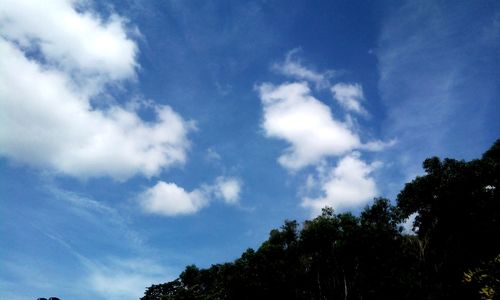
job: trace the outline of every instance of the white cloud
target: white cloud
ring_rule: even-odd
[[[113,247],[119,247],[120,244],[127,248],[142,249],[144,245],[144,237],[130,227],[129,221],[121,215],[119,210],[104,203],[77,193],[61,189],[53,185],[48,184],[45,189],[50,193],[52,199],[57,201],[58,207],[53,209],[52,215],[63,215],[70,219],[72,224],[78,223],[78,227],[81,232],[85,232],[85,235],[80,236],[80,240],[86,240],[84,243],[113,242]]]
[[[305,187],[306,191],[310,191],[311,190],[317,186],[317,182],[313,175],[312,174],[308,174],[308,176],[306,178]]]
[[[151,176],[155,175],[165,168],[185,162],[189,143],[186,135],[195,126],[184,120],[168,106],[152,105],[156,120],[143,121],[135,111],[113,104],[98,108],[93,105],[105,91],[105,86],[117,82],[114,80],[134,77],[136,48],[135,42],[127,38],[122,19],[114,15],[106,23],[90,12],[77,12],[74,6],[82,3],[73,1],[51,1],[46,3],[38,1],[3,1],[0,11],[0,22],[2,29],[0,40],[0,52],[3,58],[0,62],[0,115],[3,125],[0,129],[0,155],[19,162],[77,177],[109,176],[119,180],[124,180],[136,174]],[[34,48],[41,52],[33,57],[29,55]]]
[[[370,175],[374,169],[378,167],[381,163],[377,163],[368,164],[361,160],[358,153],[354,152],[342,158],[335,167],[328,170],[324,170],[325,174],[320,174],[320,184],[323,196],[316,198],[305,197],[302,202],[302,206],[311,209],[313,214],[319,214],[324,206],[330,206],[337,210],[341,210],[358,207],[365,204],[377,195],[377,189],[375,181]]]
[[[241,188],[241,184],[239,180],[232,178],[218,177],[215,184],[216,194],[219,198],[221,198],[227,203],[232,204],[238,202],[240,195]]]
[[[395,139],[388,142],[374,140],[363,143],[360,137],[361,131],[353,114],[368,115],[361,103],[365,100],[361,84],[338,83],[330,87],[329,79],[332,72],[319,73],[306,68],[294,56],[298,50],[292,50],[287,54],[284,63],[273,64],[273,69],[285,75],[301,81],[276,85],[264,83],[257,87],[263,108],[263,118],[261,126],[266,136],[286,141],[289,145],[277,160],[281,165],[291,171],[297,171],[308,166],[315,166],[315,173],[306,174],[304,186],[299,190],[303,197],[302,206],[311,210],[315,214],[319,213],[324,206],[332,206],[336,209],[343,209],[359,207],[377,195],[376,181],[369,175],[380,163],[368,164],[360,159],[360,154],[352,151],[380,151],[396,143]],[[333,97],[339,104],[341,109],[335,115],[344,115],[344,120],[336,119],[329,106],[313,96],[308,82],[316,83],[316,88],[329,87]],[[333,157],[342,157],[335,168],[329,167],[329,160]]]
[[[206,151],[205,158],[206,161],[211,162],[217,162],[221,160],[221,156],[220,155],[216,150],[212,148],[208,148]]]
[[[133,251],[132,254],[119,256],[103,255],[96,259],[89,257],[81,243],[71,242],[72,238],[66,239],[61,234],[54,232],[45,232],[46,228],[37,228],[42,235],[48,239],[47,244],[50,249],[56,249],[60,258],[66,263],[54,264],[29,256],[17,253],[5,265],[6,270],[16,275],[16,280],[20,281],[29,293],[17,291],[17,295],[27,296],[12,299],[36,298],[41,291],[50,292],[56,290],[62,294],[66,294],[68,298],[75,296],[80,299],[106,299],[110,300],[127,299],[140,299],[147,287],[154,283],[164,282],[175,278],[168,268],[163,267],[163,262],[151,257],[151,251]],[[65,253],[70,254],[74,259],[69,259],[70,267],[68,267]],[[11,290],[15,290],[16,285],[2,292],[1,295],[7,294]],[[26,264],[16,264],[15,261],[26,261]],[[48,272],[52,276],[47,276]],[[62,286],[61,282],[66,282]]]
[[[175,278],[168,268],[164,268],[164,262],[152,255],[150,248],[143,243],[143,237],[131,228],[129,222],[123,217],[118,209],[87,197],[52,186],[48,186],[48,190],[56,200],[51,213],[55,218],[50,222],[41,222],[36,218],[32,220],[41,234],[58,244],[58,248],[46,242],[49,249],[59,249],[58,253],[62,254],[64,250],[77,260],[70,260],[69,265],[55,265],[49,280],[41,281],[55,286],[47,288],[61,288],[60,283],[63,279],[69,282],[62,287],[61,293],[66,293],[68,299],[76,290],[82,299],[139,299],[143,294],[146,288],[152,284]],[[22,276],[26,279],[27,286],[32,285],[32,272],[23,272]],[[48,272],[36,264],[26,264],[32,267],[25,270],[40,269],[40,274]],[[58,217],[63,215],[65,220],[70,219],[71,226],[59,226],[63,220]],[[89,256],[96,247],[102,250],[98,258]],[[38,216],[43,219],[47,219],[47,214]],[[74,240],[73,236],[78,236],[78,240]]]
[[[267,83],[262,84],[258,88],[263,106],[264,115],[262,125],[267,136],[287,140],[291,145],[279,159],[280,164],[291,170],[297,170],[309,165],[318,163],[324,156],[341,155],[362,145],[359,138],[347,125],[334,119],[328,106],[312,96],[306,82],[288,83],[277,86]]]
[[[160,180],[156,185],[142,193],[139,198],[142,208],[148,213],[170,216],[191,214],[195,213],[204,207],[208,205],[209,201],[206,194],[202,190],[196,189],[190,193],[174,183],[167,183]]]
[[[393,139],[386,142],[378,140],[368,142],[364,144],[360,147],[361,150],[376,151],[381,151],[396,144],[397,143],[397,139]]]
[[[81,260],[87,268],[88,272],[86,279],[86,286],[105,299],[138,299],[144,295],[144,292],[151,284],[165,281],[165,270],[156,263],[148,260],[120,259],[109,259],[105,263],[100,263],[84,259]]]
[[[402,2],[382,22],[375,53],[378,62],[379,78],[378,84],[380,99],[386,109],[382,135],[387,136],[398,136],[398,145],[385,157],[395,163],[394,172],[400,181],[393,184],[399,185],[421,171],[421,162],[429,156],[476,157],[498,137],[498,130],[491,130],[493,124],[497,124],[500,113],[498,86],[498,77],[499,64],[498,55],[500,30],[498,9],[482,10],[480,19],[471,15],[481,4],[475,1],[443,3],[439,1],[426,0],[416,2],[412,1]],[[456,147],[462,141],[467,141],[467,147]]]
[[[418,212],[416,212],[412,214],[406,219],[404,221],[402,224],[400,224],[403,228],[403,233],[411,235],[414,235],[415,233],[418,229],[418,227],[414,229],[414,224],[415,220],[418,215]]]
[[[214,200],[219,199],[223,201],[227,204],[234,204],[239,201],[241,188],[241,181],[235,178],[229,177],[218,177],[213,185],[203,185],[190,192],[179,186],[174,183],[169,183],[162,181],[157,182],[155,186],[147,189],[138,196],[139,203],[144,211],[147,213],[162,215],[166,216],[187,215],[193,214],[207,206]]]
[[[296,53],[301,49],[293,49],[287,53],[284,62],[278,63],[273,64],[272,68],[278,72],[284,75],[295,79],[302,80],[306,80],[315,83],[316,87],[321,88],[327,87],[329,84],[328,80],[332,75],[334,71],[329,71],[321,73],[317,72],[306,67],[302,65],[300,61],[296,57]]]
[[[338,83],[331,87],[331,91],[335,100],[346,110],[365,115],[367,114],[367,111],[362,107],[361,103],[364,99],[363,91],[361,85],[355,84]]]
[[[75,10],[75,5],[84,6],[86,1],[68,0],[36,1],[19,0],[2,0],[0,7],[0,23],[3,37],[19,44],[24,48],[38,48],[49,62],[67,70],[89,73],[96,73],[107,76],[111,79],[123,79],[134,75],[137,64],[136,62],[137,46],[133,41],[127,38],[127,32],[124,19],[113,13],[108,20],[103,20],[89,11],[79,12]]]

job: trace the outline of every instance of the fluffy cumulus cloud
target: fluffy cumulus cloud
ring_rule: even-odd
[[[263,119],[262,126],[266,136],[285,140],[292,145],[279,158],[279,163],[290,170],[297,170],[309,165],[317,163],[326,156],[341,155],[358,147],[362,146],[358,135],[351,130],[348,125],[333,118],[330,108],[325,104],[312,96],[307,83],[303,82],[287,83],[277,86],[267,83],[260,85],[258,89],[263,107]]]
[[[361,103],[364,99],[363,91],[361,85],[355,84],[338,83],[331,87],[331,91],[335,100],[345,109],[352,112],[365,115],[367,114],[366,110],[362,107]]]
[[[195,213],[208,204],[208,199],[203,191],[196,189],[190,192],[178,186],[174,183],[170,183],[159,181],[156,185],[148,189],[139,196],[140,202],[145,212],[149,213],[169,216],[191,214]]]
[[[129,79],[135,76],[137,46],[128,36],[123,20],[114,14],[106,22],[90,12],[83,12],[80,6],[78,11],[75,6],[84,4],[76,1],[52,1],[48,2],[18,1],[14,4],[4,0],[0,10],[0,22],[2,29],[0,40],[0,48],[3,58],[0,62],[0,117],[4,125],[0,128],[0,155],[24,163],[77,177],[109,176],[120,181],[136,174],[148,176],[156,175],[163,169],[186,160],[186,152],[189,146],[187,135],[193,126],[167,106],[153,105],[156,120],[145,121],[132,109],[126,109],[118,104],[96,105],[109,84],[116,84],[117,80]]]
[[[204,185],[192,191],[187,191],[174,183],[168,183],[160,180],[155,186],[149,188],[139,195],[139,202],[143,210],[147,213],[162,215],[167,216],[186,215],[193,214],[210,204],[213,200],[219,199],[229,204],[234,204],[238,202],[240,196],[241,184],[239,180],[235,178],[218,177],[213,185]]]
[[[319,184],[323,195],[317,198],[304,197],[302,204],[303,206],[310,209],[314,214],[318,214],[324,206],[328,206],[341,210],[358,207],[365,204],[377,195],[377,188],[374,179],[370,176],[374,169],[381,164],[377,162],[368,165],[360,158],[359,153],[354,152],[342,158],[335,167],[322,171],[319,180]]]
[[[289,170],[296,172],[307,166],[315,166],[316,171],[307,174],[303,191],[309,195],[302,198],[302,206],[311,210],[313,214],[319,213],[324,206],[331,206],[337,209],[346,209],[358,207],[365,204],[377,195],[376,183],[371,174],[379,163],[366,163],[358,151],[380,151],[394,144],[395,141],[386,142],[375,140],[362,143],[360,136],[362,130],[354,127],[356,115],[368,115],[361,103],[365,100],[361,84],[336,83],[330,86],[331,71],[320,73],[305,67],[297,57],[297,50],[292,50],[287,54],[284,62],[274,64],[273,69],[286,76],[299,81],[275,85],[267,82],[256,87],[262,103],[263,115],[261,126],[266,136],[286,141],[289,145],[278,159],[279,163]],[[328,105],[312,95],[313,91],[308,87],[313,84],[319,89],[328,87],[340,107],[336,115],[345,115],[345,121],[337,119]],[[332,168],[327,167],[331,159],[338,159],[337,165]]]
[[[24,49],[38,49],[49,62],[67,70],[105,75],[112,79],[122,79],[135,75],[137,46],[133,41],[127,38],[127,31],[124,25],[124,19],[117,15],[113,14],[105,21],[89,11],[76,11],[75,6],[84,7],[87,1],[68,0],[36,1],[24,0],[1,0],[0,23],[2,27],[2,37],[15,42]]]

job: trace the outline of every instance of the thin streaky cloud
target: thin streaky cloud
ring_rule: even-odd
[[[331,87],[331,90],[333,97],[345,110],[366,116],[368,113],[361,104],[364,100],[364,94],[362,88],[360,84],[337,83]]]
[[[279,73],[297,80],[303,80],[311,82],[315,84],[315,87],[320,89],[329,87],[330,85],[329,79],[334,76],[336,72],[332,70],[328,70],[323,72],[318,72],[307,67],[303,65],[301,61],[298,56],[301,51],[300,47],[289,51],[285,56],[285,60],[282,62],[275,63],[272,65],[272,69]]]

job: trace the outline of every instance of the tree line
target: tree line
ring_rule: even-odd
[[[153,285],[147,289],[141,300],[192,299],[416,299],[500,299],[500,200],[499,193],[500,163],[500,139],[479,159],[468,161],[450,159],[428,158],[423,163],[425,174],[406,184],[397,197],[395,204],[384,198],[377,199],[357,216],[350,213],[335,213],[332,208],[326,207],[318,217],[300,224],[296,221],[288,220],[278,229],[271,230],[269,237],[258,249],[248,249],[236,260],[202,269],[193,265],[187,266],[177,279],[170,282]],[[411,216],[415,216],[412,233],[405,232],[402,225]]]

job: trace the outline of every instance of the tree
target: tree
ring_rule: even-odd
[[[304,222],[302,228],[297,221],[285,221],[281,228],[271,230],[268,238],[257,250],[249,249],[234,261],[201,270],[193,265],[187,267],[176,280],[164,284],[154,285],[147,289],[143,300],[185,299],[380,299],[494,299],[499,297],[500,289],[500,200],[497,188],[500,182],[500,141],[497,141],[481,158],[467,162],[451,159],[430,158],[424,161],[423,166],[426,173],[409,182],[399,194],[395,206],[387,199],[377,199],[357,216],[350,213],[336,214],[332,208],[326,207],[318,217]],[[415,219],[416,235],[404,235],[400,223],[414,213],[418,214]]]
[[[495,258],[485,263],[482,263],[479,267],[469,270],[464,273],[464,282],[473,286],[482,300],[491,300],[500,298],[500,253]]]

